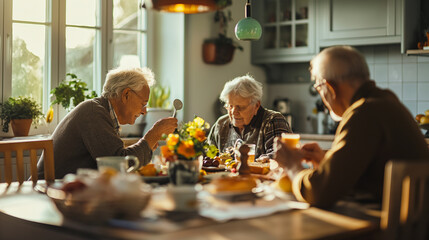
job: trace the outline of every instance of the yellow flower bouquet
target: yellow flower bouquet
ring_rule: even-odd
[[[186,123],[182,123],[179,127],[177,131],[166,136],[166,145],[161,147],[161,154],[166,160],[171,162],[179,159],[182,160],[192,160],[200,156],[207,156],[213,158],[217,154],[218,150],[214,145],[209,145],[207,142],[206,132],[211,126],[203,119],[199,117],[195,117],[192,121]]]

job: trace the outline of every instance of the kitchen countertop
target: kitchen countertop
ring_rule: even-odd
[[[333,141],[334,139],[334,135],[330,134],[310,134],[302,133],[304,134],[300,134],[300,139],[302,140],[306,140],[323,141]]]

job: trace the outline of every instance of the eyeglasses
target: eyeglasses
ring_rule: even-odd
[[[146,108],[148,104],[148,102],[144,103],[141,103],[142,107],[141,105],[141,110],[145,110],[143,109]],[[133,93],[137,95],[139,99],[143,100],[143,97],[142,97],[133,90],[131,90]]]
[[[246,110],[251,104],[244,106],[234,105],[236,106],[232,105],[225,104],[224,108],[225,107],[228,111],[232,111],[230,110],[235,109],[235,111],[242,112]]]
[[[316,89],[319,93],[321,89],[321,85],[322,86],[326,84],[326,80],[324,79],[323,79],[320,81],[318,83],[316,79],[316,83],[313,85],[314,89]]]

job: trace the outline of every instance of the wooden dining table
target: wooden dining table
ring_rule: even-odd
[[[0,239],[116,239],[250,239],[366,239],[373,238],[379,234],[379,223],[380,211],[373,207],[366,207],[362,203],[341,201],[331,209],[323,209],[311,207],[305,209],[282,211],[266,216],[221,222],[201,217],[197,213],[189,214],[177,214],[171,213],[163,217],[164,221],[150,219],[131,221],[110,221],[106,224],[100,225],[92,225],[65,219],[48,196],[35,190],[31,182],[25,182],[20,187],[17,182],[9,186],[0,183]],[[44,185],[43,181],[37,183]],[[164,232],[162,226],[166,226]]]

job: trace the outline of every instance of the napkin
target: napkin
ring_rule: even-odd
[[[280,211],[285,211],[295,209],[305,209],[309,207],[309,204],[295,201],[288,199],[280,198],[276,197],[272,199],[259,198],[254,201],[231,202],[219,200],[209,196],[210,194],[206,192],[202,192],[199,197],[202,202],[199,212],[200,215],[220,222],[228,221],[234,219],[245,219],[264,216],[270,215]]]

